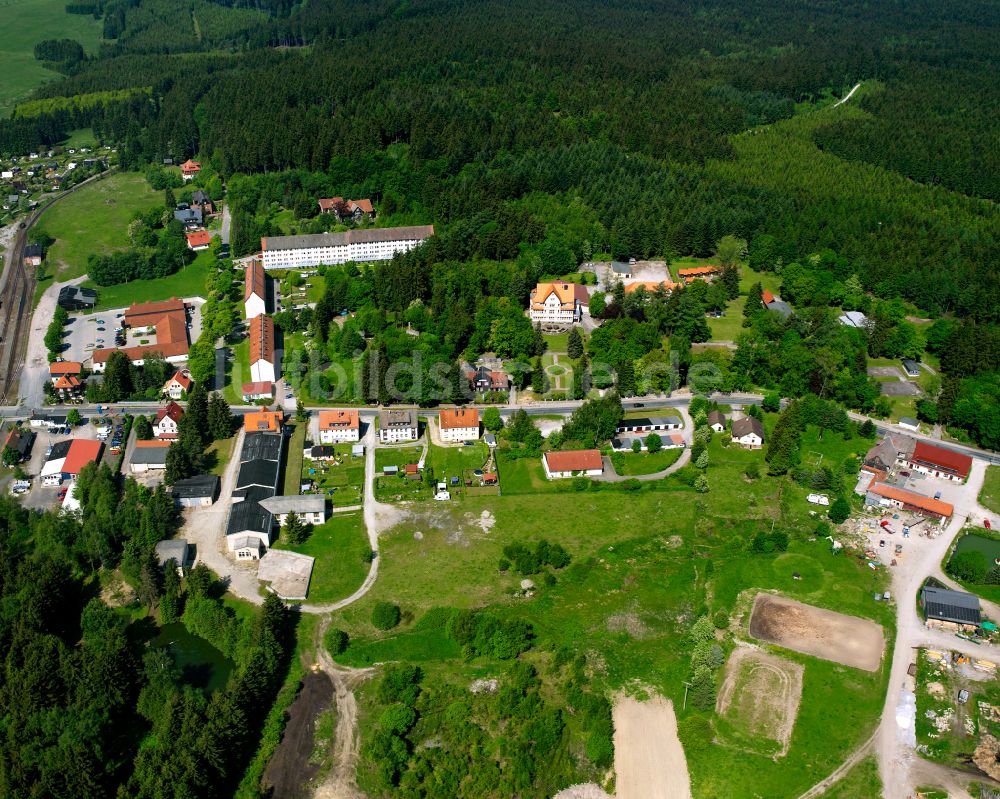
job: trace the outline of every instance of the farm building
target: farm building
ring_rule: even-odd
[[[928,626],[951,630],[964,630],[969,631],[977,629],[980,623],[980,605],[979,598],[972,594],[926,585],[921,592],[920,601]]]
[[[172,486],[172,495],[177,505],[181,507],[206,507],[212,505],[218,497],[220,492],[220,477],[213,475],[202,474],[179,480]]]
[[[543,465],[547,479],[559,479],[577,476],[597,476],[602,474],[604,468],[602,456],[597,449],[557,452],[546,452],[543,456]]]
[[[907,463],[908,466],[916,471],[935,477],[947,479],[957,482],[962,482],[967,478],[971,468],[972,460],[970,456],[918,440]]]

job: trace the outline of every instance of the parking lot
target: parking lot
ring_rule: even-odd
[[[41,428],[32,428],[37,435],[29,461],[22,466],[31,480],[31,490],[22,497],[25,507],[36,509],[49,509],[57,506],[60,489],[66,486],[47,486],[43,485],[39,476],[46,461],[49,450],[55,443],[73,438],[94,440],[98,438],[98,427],[90,423],[88,418],[87,423],[74,429],[71,434],[57,433]],[[110,437],[105,443],[99,463],[107,462],[113,465],[117,462],[117,456],[110,454]],[[120,418],[117,423],[121,424]]]
[[[122,326],[126,308],[118,308],[92,314],[71,316],[65,328],[64,349],[61,355],[65,360],[76,361],[86,364],[90,358],[94,349],[137,346],[145,344],[156,344],[156,335],[148,332],[137,333],[131,330],[122,331],[124,338],[116,337],[116,329]],[[201,333],[202,319],[201,311],[204,300],[197,298],[185,300],[192,309],[188,315],[188,337],[190,342],[195,342]]]

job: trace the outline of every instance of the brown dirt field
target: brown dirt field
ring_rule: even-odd
[[[671,702],[657,695],[644,702],[630,697],[620,696],[613,708],[616,785],[616,799],[691,799],[690,783],[684,751],[678,737],[676,718]]]
[[[885,646],[884,634],[881,626],[871,621],[812,606],[772,594],[760,593],[756,596],[749,624],[749,633],[751,637],[781,646],[802,653],[872,672],[878,670]]]
[[[786,659],[745,647],[739,647],[733,651],[727,664],[725,678],[717,699],[717,712],[751,736],[759,736],[778,742],[782,747],[777,757],[786,756],[800,701],[804,667]]]
[[[303,679],[301,689],[288,711],[288,720],[280,743],[269,761],[263,777],[264,790],[271,789],[271,795],[277,799],[307,799],[312,795],[314,787],[310,783],[319,767],[308,762],[313,750],[315,722],[320,713],[330,708],[333,696],[333,685],[324,672],[308,672]]]

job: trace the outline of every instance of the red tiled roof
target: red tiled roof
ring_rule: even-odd
[[[211,240],[211,236],[209,232],[205,231],[197,231],[186,234],[188,244],[191,248],[208,246]]]
[[[82,439],[74,439],[71,444],[62,468],[62,472],[77,475],[87,463],[96,461],[100,456],[103,446],[102,442],[94,440]]]
[[[457,429],[479,427],[479,413],[477,409],[469,408],[457,408],[455,409],[441,409],[439,416],[439,425],[442,430],[451,429]]]
[[[319,415],[319,430],[327,430],[352,429],[359,428],[359,414],[357,410],[351,410],[337,410],[321,411]]]
[[[50,364],[50,376],[54,377],[61,375],[79,375],[82,370],[82,363],[73,361],[65,361],[61,362],[54,362]]]
[[[258,361],[263,360],[273,363],[275,344],[273,320],[265,314],[260,314],[249,322],[249,361],[251,365]]]
[[[531,303],[533,308],[540,311],[544,306],[545,301],[553,292],[560,301],[563,310],[574,310],[576,300],[585,305],[589,303],[590,296],[586,287],[581,284],[563,282],[545,283],[538,283],[536,287],[531,293]]]
[[[58,377],[53,386],[58,390],[73,389],[77,388],[82,384],[78,377],[71,375]]]
[[[193,159],[189,159],[181,165],[182,172],[190,172],[192,173],[200,171],[201,167],[200,163],[192,160]]]
[[[159,410],[155,418],[155,423],[159,423],[164,418],[168,416],[176,423],[179,422],[184,413],[183,408],[175,402],[171,402]]]
[[[184,313],[185,307],[183,300],[178,298],[172,298],[168,300],[135,304],[126,309],[124,316],[125,325],[135,328],[153,325],[166,314],[173,313]]]
[[[954,474],[964,479],[968,476],[972,463],[972,457],[942,448],[919,440],[915,445],[913,454],[910,458],[911,462],[930,466],[940,471],[946,471]]]
[[[170,446],[172,442],[161,440],[154,439],[150,440],[137,440],[135,443],[135,448],[139,449],[154,448],[166,448]]]
[[[762,300],[765,305],[769,304],[775,300],[775,296],[767,289],[762,289]]]
[[[635,292],[641,287],[648,293],[654,293],[662,287],[666,292],[672,291],[677,285],[669,281],[639,281],[628,284],[624,286],[624,293],[629,294]]]
[[[677,270],[680,277],[693,277],[714,274],[720,271],[720,267],[712,265],[705,265],[707,266],[694,267]]]
[[[318,201],[319,206],[322,211],[334,210],[337,206],[343,202],[343,198],[339,197],[332,198],[320,198]]]
[[[192,378],[183,372],[177,371],[166,382],[164,388],[167,389],[171,384],[176,383],[185,391],[189,390],[193,382]]]
[[[544,453],[549,472],[581,471],[599,469],[603,469],[603,464],[600,452],[595,449],[585,450]]]
[[[245,284],[244,301],[248,300],[252,295],[256,295],[262,299],[266,299],[266,275],[262,262],[258,260],[252,260],[246,269],[245,276]]]
[[[242,384],[242,394],[246,396],[257,395],[264,395],[273,396],[274,392],[274,384],[267,381],[260,381],[258,382],[250,382]]]
[[[360,209],[363,213],[368,214],[375,213],[370,199],[361,199],[359,200],[353,200],[349,201],[348,206],[349,210],[353,212],[356,209]]]
[[[946,518],[952,516],[954,508],[952,504],[921,495],[915,492],[878,482],[873,481],[868,490],[877,495],[900,502],[913,507],[927,511]]]

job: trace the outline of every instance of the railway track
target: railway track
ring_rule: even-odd
[[[24,250],[28,242],[28,233],[46,210],[75,191],[114,172],[118,167],[113,167],[80,183],[48,201],[29,215],[22,224],[15,237],[3,278],[3,285],[0,289],[0,396],[4,404],[17,404],[19,383],[29,336],[37,281],[34,267],[25,267],[24,262]]]

